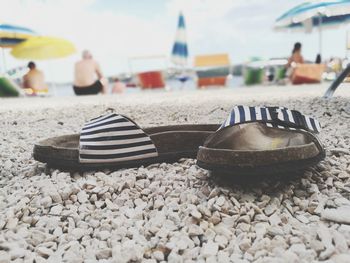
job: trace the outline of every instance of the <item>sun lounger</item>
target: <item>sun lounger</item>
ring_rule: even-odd
[[[150,71],[146,72],[143,72],[138,74],[138,77],[140,85],[142,89],[147,89],[164,88],[165,86],[165,84],[162,72],[160,71]]]
[[[344,80],[349,76],[350,72],[350,64],[348,64],[346,68],[343,71],[333,82],[329,88],[328,88],[323,97],[328,99],[332,97],[335,91]]]
[[[204,55],[196,56],[194,64],[196,68],[196,72],[198,77],[198,81],[197,83],[198,87],[213,86],[224,86],[226,83],[226,79],[230,72],[230,60],[228,54],[214,54],[212,55]]]
[[[323,74],[325,69],[325,65],[323,64],[298,64],[295,68],[292,74],[291,80],[293,84],[302,84],[313,83],[317,83],[321,82],[322,78],[322,74]]]

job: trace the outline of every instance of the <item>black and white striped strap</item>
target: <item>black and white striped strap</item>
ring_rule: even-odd
[[[254,122],[260,122],[264,123],[269,127],[284,129],[297,130],[303,130],[308,131],[314,133],[319,133],[321,130],[321,125],[315,118],[301,114],[299,111],[291,110],[284,107],[252,107],[239,105],[234,107],[233,108],[228,117],[219,129],[245,123]]]
[[[80,133],[79,158],[81,163],[111,163],[149,158],[158,156],[157,149],[149,136],[136,124],[127,117],[112,113],[91,120],[85,124]]]

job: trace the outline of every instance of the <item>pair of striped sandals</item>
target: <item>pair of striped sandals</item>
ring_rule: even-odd
[[[92,170],[108,168],[115,169],[139,166],[162,162],[172,162],[184,158],[196,158],[198,166],[212,171],[235,174],[251,174],[291,172],[303,169],[316,164],[325,158],[325,150],[317,135],[321,129],[319,122],[314,118],[304,115],[300,112],[282,107],[250,107],[241,105],[234,107],[222,125],[214,124],[177,125],[142,128],[129,118],[120,114],[111,113],[88,121],[83,127],[80,134],[66,135],[51,138],[38,142],[34,147],[33,155],[36,160],[45,163],[50,167],[67,170]]]

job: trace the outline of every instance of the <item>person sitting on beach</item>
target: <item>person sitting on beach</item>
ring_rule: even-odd
[[[76,62],[75,66],[74,83],[73,88],[76,95],[92,95],[100,93],[106,94],[106,85],[104,85],[103,75],[99,65],[93,58],[91,53],[87,50],[84,50],[82,54],[82,58],[80,61]]]
[[[112,92],[113,94],[118,93],[122,93],[124,92],[126,87],[124,86],[126,85],[117,78],[115,78],[113,79],[114,83],[113,85]]]
[[[296,64],[303,64],[304,62],[303,56],[301,54],[301,48],[302,46],[300,42],[298,42],[294,44],[294,46],[291,57],[288,59],[288,63],[286,65],[287,68],[294,66]]]
[[[30,94],[31,94],[39,92],[47,92],[48,88],[45,82],[44,73],[36,68],[36,64],[33,62],[31,60],[28,64],[29,71],[23,76],[23,87],[24,89],[28,89]]]

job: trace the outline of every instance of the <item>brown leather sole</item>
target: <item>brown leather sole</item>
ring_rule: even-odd
[[[288,148],[269,151],[259,151],[261,152],[247,151],[247,152],[226,150],[224,151],[216,150],[217,152],[213,153],[213,149],[205,149],[205,147],[200,147],[197,156],[197,165],[204,169],[224,174],[255,175],[259,175],[283,173],[289,173],[294,171],[303,170],[318,163],[325,158],[325,151],[316,151],[312,145],[306,145],[308,146],[291,149]]]
[[[159,155],[157,157],[137,160],[106,164],[96,163],[85,163],[83,164],[79,162],[79,134],[66,135],[55,137],[40,141],[34,146],[33,155],[34,159],[43,163],[47,163],[49,167],[57,168],[67,170],[76,170],[113,169],[132,167],[161,162],[174,162],[181,158],[196,158],[198,147],[203,144],[207,137],[217,130],[220,125],[214,124],[207,125],[180,125],[164,126],[145,128],[144,131],[149,135],[156,147]]]

